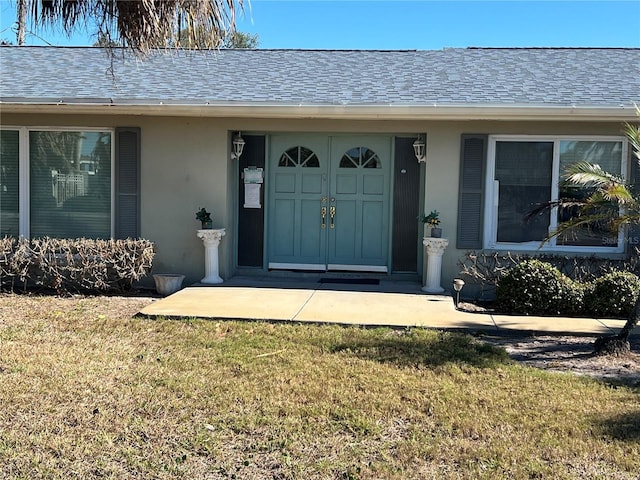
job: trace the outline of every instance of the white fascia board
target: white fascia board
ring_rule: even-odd
[[[4,113],[79,114],[174,116],[220,117],[245,118],[286,118],[380,120],[489,120],[608,121],[637,121],[635,108],[631,106],[610,107],[570,106],[572,107],[479,105],[475,106],[371,105],[336,106],[324,105],[207,104],[203,105],[190,104],[98,103],[62,102],[50,103],[46,102],[40,103],[28,101],[0,101],[0,111]]]

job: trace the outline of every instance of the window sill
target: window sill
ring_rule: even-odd
[[[626,253],[623,245],[607,247],[583,246],[544,246],[540,247],[540,242],[531,242],[527,243],[500,243],[485,245],[484,250],[501,251],[534,252],[540,253],[553,254],[583,255],[608,254],[620,255]]]

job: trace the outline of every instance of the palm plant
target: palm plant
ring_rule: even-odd
[[[620,177],[604,171],[599,165],[586,162],[579,162],[568,167],[563,177],[566,186],[579,188],[588,193],[582,199],[573,198],[563,199],[543,205],[528,215],[530,217],[556,207],[561,214],[564,210],[570,214],[568,220],[561,222],[555,231],[550,233],[543,242],[544,243],[555,237],[561,237],[576,231],[595,228],[608,230],[617,233],[621,229],[640,225],[640,192],[635,191],[632,185],[626,182]],[[630,332],[638,325],[640,318],[640,295],[639,295],[626,323],[617,335],[600,338],[595,343],[596,353],[621,353],[630,350],[629,339]],[[626,123],[623,130],[632,148],[635,159],[640,165],[640,126]],[[640,108],[636,107],[636,113],[640,119]]]
[[[77,27],[96,26],[98,38],[109,44],[122,45],[144,53],[150,48],[165,45],[170,46],[180,44],[181,48],[216,48],[235,28],[236,13],[243,10],[243,0],[86,0],[19,0],[23,11],[28,7],[35,25],[45,27],[54,27],[61,25],[64,31],[69,34]],[[24,23],[24,17],[19,22]]]

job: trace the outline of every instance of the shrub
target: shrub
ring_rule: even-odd
[[[75,239],[53,239],[47,237],[33,240],[6,238],[0,240],[0,287],[14,290],[18,281],[24,290],[33,287],[51,288],[62,294],[74,292],[121,292],[130,289],[133,283],[148,274],[151,269],[155,251],[153,243],[143,239],[109,240]]]
[[[499,279],[496,292],[498,309],[506,313],[514,313],[532,315],[554,315],[563,314],[570,315],[578,313],[581,308],[584,290],[580,284],[573,281],[553,266],[539,260],[532,259],[523,261],[508,271]]]
[[[629,315],[635,303],[640,290],[640,279],[634,274],[630,272],[620,271],[614,271],[596,279],[595,281],[587,285],[585,292],[584,302],[585,306],[585,313],[591,316],[608,317],[625,317]]]

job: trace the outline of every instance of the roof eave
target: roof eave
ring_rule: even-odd
[[[365,120],[537,120],[560,121],[568,120],[601,121],[633,121],[637,119],[635,107],[628,105],[613,107],[591,106],[487,105],[339,105],[271,104],[230,104],[126,103],[98,102],[84,103],[80,101],[69,102],[27,101],[13,99],[0,101],[0,112],[5,113],[74,114],[217,117],[248,118],[340,119]]]

